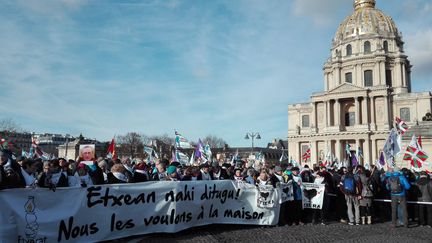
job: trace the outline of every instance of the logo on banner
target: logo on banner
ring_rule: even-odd
[[[28,199],[24,206],[25,214],[25,220],[26,224],[25,229],[25,238],[20,235],[18,235],[18,242],[46,242],[47,237],[39,237],[38,239],[39,225],[37,221],[37,216],[35,210],[36,206],[34,198],[34,196],[28,196]]]
[[[288,201],[292,201],[294,200],[293,189],[293,185],[291,180],[290,182],[286,183],[280,183],[280,187],[282,192],[281,195],[281,199],[282,203]]]
[[[276,206],[275,203],[274,196],[275,188],[271,185],[259,185],[258,187],[257,206],[257,207],[264,208],[272,208]]]
[[[323,200],[324,196],[325,185],[324,184],[304,183],[302,185],[302,192],[303,196],[302,198],[303,204],[303,208],[321,209],[322,207]]]

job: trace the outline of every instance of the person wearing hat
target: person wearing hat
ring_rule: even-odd
[[[232,178],[232,180],[237,181],[244,181],[245,179],[245,178],[242,174],[243,170],[240,168],[238,167],[234,169],[234,174]]]
[[[212,180],[222,180],[229,179],[228,175],[225,169],[224,169],[220,167],[218,162],[217,161],[213,161],[215,162],[212,162],[212,166],[210,172],[210,173]]]
[[[179,181],[179,177],[177,172],[177,168],[175,166],[171,165],[167,168],[166,172],[167,174],[166,180],[169,181]]]
[[[202,164],[201,164],[200,168],[201,166],[200,172],[201,180],[212,180],[212,179],[210,175],[210,166],[208,162]]]
[[[136,183],[143,182],[145,182],[149,180],[148,176],[147,165],[145,162],[141,161],[135,167],[134,173],[133,176],[134,180],[132,180]]]

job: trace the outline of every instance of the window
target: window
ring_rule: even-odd
[[[303,115],[302,118],[302,127],[307,127],[311,126],[309,124],[309,115]]]
[[[408,108],[401,108],[400,110],[400,114],[401,120],[409,122],[410,120],[410,109]]]
[[[346,73],[345,74],[345,82],[348,83],[352,83],[352,73],[350,72]]]
[[[352,54],[352,47],[349,43],[346,47],[346,56],[351,56]]]
[[[391,70],[386,70],[386,85],[390,87],[392,87],[392,74]]]
[[[364,86],[366,86],[364,87],[373,86],[373,75],[372,70],[368,70],[364,71]]]
[[[345,115],[345,126],[354,126],[355,124],[355,112],[347,112]]]
[[[383,46],[385,53],[388,53],[388,43],[389,42],[385,41],[383,42]]]
[[[364,53],[367,54],[371,53],[371,45],[369,41],[365,41],[367,42],[364,42]]]

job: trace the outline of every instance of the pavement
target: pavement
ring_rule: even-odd
[[[110,242],[144,243],[159,242],[195,242],[199,243],[226,242],[242,242],[257,243],[270,242],[272,243],[283,242],[359,242],[363,243],[370,242],[404,242],[432,242],[432,228],[423,226],[412,225],[408,228],[402,227],[392,228],[390,223],[381,223],[369,225],[364,225],[352,226],[338,222],[334,222],[327,225],[314,225],[310,224],[298,226],[267,226],[229,225],[212,225],[197,227],[174,233],[160,233],[137,236],[111,241]]]

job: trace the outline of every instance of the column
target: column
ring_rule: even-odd
[[[336,105],[335,113],[336,113],[335,125],[339,127],[340,126],[341,114],[341,109],[340,100],[338,99],[337,98],[335,103]]]
[[[359,125],[360,123],[360,108],[359,97],[355,97],[355,110],[356,108],[355,117],[355,125]]]
[[[373,81],[373,85],[382,85],[383,83],[383,82],[380,78],[380,62],[376,63],[375,64],[375,65],[373,69],[373,76],[372,74]]]
[[[312,164],[317,163],[317,156],[318,150],[316,144],[317,146],[317,141],[311,141],[311,160]]]
[[[385,118],[384,123],[385,125],[389,125],[389,108],[388,95],[385,95],[384,98],[384,116]]]
[[[369,97],[365,96],[364,99],[364,117],[365,119],[364,124],[369,124],[370,120],[369,119]]]
[[[301,163],[302,159],[301,151],[300,148],[301,144],[299,140],[297,143],[296,150],[296,155],[295,157],[298,162]]]
[[[313,133],[314,131],[315,133],[318,126],[317,121],[317,103],[315,102],[313,102],[312,107],[313,105],[312,117],[311,121],[312,121],[314,127],[311,126],[311,127],[313,131]]]
[[[371,97],[371,103],[370,107],[371,117],[371,130],[375,130],[375,123],[376,125],[375,118],[375,97]]]
[[[377,152],[376,149],[376,140],[371,138],[372,144],[372,149],[371,147],[372,153],[372,159],[371,164],[375,162],[378,158],[376,152]]]
[[[356,141],[355,147],[356,145],[355,149],[357,155],[357,152],[360,146],[360,140],[358,139],[354,140]],[[362,158],[358,158],[359,165],[360,164],[362,164],[364,163],[363,162],[361,159]],[[361,160],[362,162],[362,163],[360,163]]]
[[[341,143],[340,139],[338,139],[336,140],[335,149],[335,156],[338,158],[339,162],[342,160],[341,153]]]
[[[384,85],[386,85],[386,76],[385,63],[386,62],[382,61],[380,63],[380,76],[381,80],[380,82]]]
[[[326,107],[326,127],[329,127],[330,125],[330,101],[328,100],[329,101],[325,101]]]
[[[368,162],[370,165],[373,164],[370,157],[370,141],[369,137],[367,137],[364,142],[363,151],[364,160],[363,165],[366,162]]]

